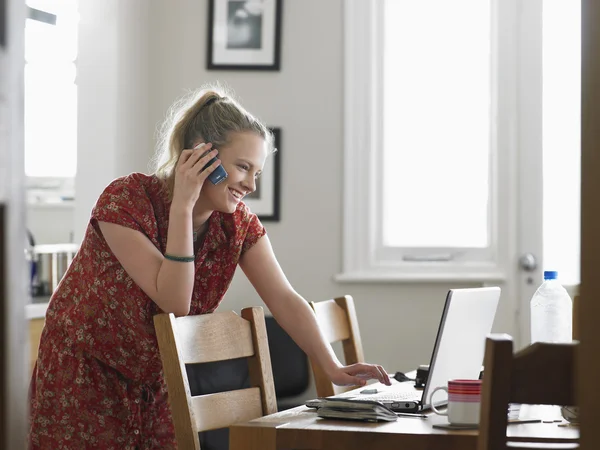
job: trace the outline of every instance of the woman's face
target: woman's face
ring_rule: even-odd
[[[228,176],[221,183],[214,185],[207,179],[204,184],[201,192],[210,205],[211,209],[226,213],[233,213],[236,209],[238,204],[243,197],[255,191],[257,178],[262,172],[268,153],[267,144],[263,138],[252,132],[231,133],[229,143],[222,147],[215,147],[219,152],[218,157]]]

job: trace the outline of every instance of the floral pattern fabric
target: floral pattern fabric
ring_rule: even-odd
[[[170,202],[161,181],[156,177],[136,173],[113,181],[105,190],[96,203],[80,249],[50,300],[30,388],[30,427],[29,443],[31,450],[52,449],[177,449],[152,316],[162,311],[129,276],[111,251],[98,227],[98,221],[115,223],[141,232],[164,254],[166,247]],[[241,201],[233,215],[214,211],[210,217],[207,234],[195,257],[195,283],[191,301],[190,314],[204,314],[213,312],[221,301],[230,284],[241,256],[267,232],[256,217]]]

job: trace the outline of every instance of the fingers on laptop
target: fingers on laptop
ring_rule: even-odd
[[[391,381],[389,376],[386,370],[380,365],[377,366],[382,375],[383,379],[382,383],[389,386],[390,384],[391,386]]]
[[[359,379],[364,380],[373,378],[377,380],[386,385],[391,385],[390,379],[387,373],[382,366],[378,365],[364,364],[355,364],[355,370],[354,375]]]

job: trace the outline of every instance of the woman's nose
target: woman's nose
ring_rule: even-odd
[[[250,193],[254,192],[256,189],[256,180],[254,176],[249,176],[242,183],[245,189]]]

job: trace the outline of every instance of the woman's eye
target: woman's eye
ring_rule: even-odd
[[[238,168],[239,166],[242,170],[247,171],[249,170],[249,166],[245,165],[239,165]]]

